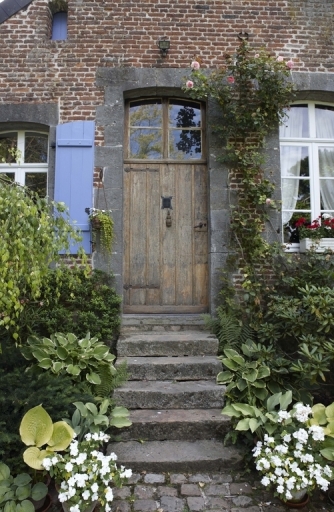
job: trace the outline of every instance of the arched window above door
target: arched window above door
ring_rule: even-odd
[[[127,105],[126,158],[133,160],[149,160],[188,161],[205,161],[204,142],[204,109],[201,103],[182,99],[156,98],[130,101]]]

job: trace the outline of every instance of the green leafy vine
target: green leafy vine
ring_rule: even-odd
[[[242,41],[234,56],[225,55],[225,65],[216,71],[208,72],[202,70],[200,58],[192,63],[191,77],[185,81],[184,89],[192,98],[213,100],[219,112],[219,120],[214,128],[223,143],[220,160],[228,165],[230,183],[236,184],[237,196],[236,204],[230,204],[231,232],[234,238],[236,249],[241,259],[241,266],[247,275],[255,272],[254,267],[267,257],[270,251],[270,245],[263,236],[264,227],[269,218],[269,208],[277,208],[277,203],[273,200],[274,184],[264,177],[263,165],[265,161],[263,151],[266,137],[281,123],[292,100],[294,87],[289,77],[293,65],[292,61],[284,62],[282,57],[275,58],[263,50],[255,53],[246,41]]]

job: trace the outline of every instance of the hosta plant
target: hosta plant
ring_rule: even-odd
[[[9,467],[0,461],[0,512],[35,512],[34,506],[31,500],[37,501],[40,500],[46,496],[48,488],[44,483],[40,482],[33,485],[31,476],[26,473],[21,473],[15,477],[11,475]]]
[[[131,425],[131,421],[129,419],[129,411],[125,407],[117,406],[113,406],[111,399],[104,399],[98,407],[94,403],[88,402],[84,404],[83,402],[74,402],[76,409],[70,420],[64,419],[73,429],[79,442],[82,441],[84,437],[87,433],[96,433],[107,430],[110,427],[122,428]],[[112,407],[111,411],[107,412]]]
[[[103,373],[105,380],[112,379],[112,375],[116,374],[116,370],[112,363],[116,357],[110,353],[109,348],[95,337],[91,338],[89,332],[84,339],[78,339],[78,337],[71,333],[66,334],[56,333],[49,338],[40,338],[36,336],[32,336],[28,338],[28,343],[22,350],[23,355],[28,359],[37,359],[36,366],[45,370],[50,371],[55,374],[68,373],[74,381],[82,381],[86,380],[91,386],[100,385],[102,381],[101,376]]]
[[[244,432],[249,431],[262,441],[266,434],[273,435],[279,427],[277,420],[280,410],[286,410],[292,401],[292,391],[288,391],[285,393],[280,392],[271,396],[264,402],[264,406],[261,408],[244,403],[232,403],[226,406],[222,411],[222,413],[233,418],[237,421],[234,427],[236,431]]]
[[[58,451],[63,451],[68,447],[74,436],[74,431],[65,421],[61,421],[54,423],[49,415],[42,406],[38,406],[29,410],[22,419],[20,427],[20,434],[22,442],[29,447],[23,452],[23,459],[27,465],[37,470],[43,470],[42,460],[49,454],[53,454]],[[44,445],[45,449],[41,449]]]

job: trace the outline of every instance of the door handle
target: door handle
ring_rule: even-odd
[[[168,210],[166,218],[166,227],[171,227],[172,225],[172,220],[170,212],[170,210]]]
[[[207,224],[202,222],[201,222],[197,225],[193,227],[195,228],[199,228],[206,227]]]

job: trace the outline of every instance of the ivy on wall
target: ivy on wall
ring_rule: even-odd
[[[194,99],[211,99],[217,106],[219,113],[218,122],[214,128],[222,142],[221,160],[227,164],[229,169],[229,180],[237,183],[237,204],[230,204],[231,230],[235,243],[235,247],[241,259],[241,265],[246,276],[255,272],[254,267],[267,257],[271,250],[270,246],[263,236],[264,226],[269,217],[269,207],[278,207],[273,199],[274,184],[264,177],[263,165],[265,161],[263,151],[266,136],[282,122],[293,97],[294,87],[290,79],[290,71],[293,66],[292,61],[284,62],[282,57],[274,57],[262,50],[255,54],[246,41],[242,41],[234,55],[225,55],[225,65],[216,71],[207,73],[201,69],[201,59],[193,60],[191,75],[185,82],[184,90]]]

